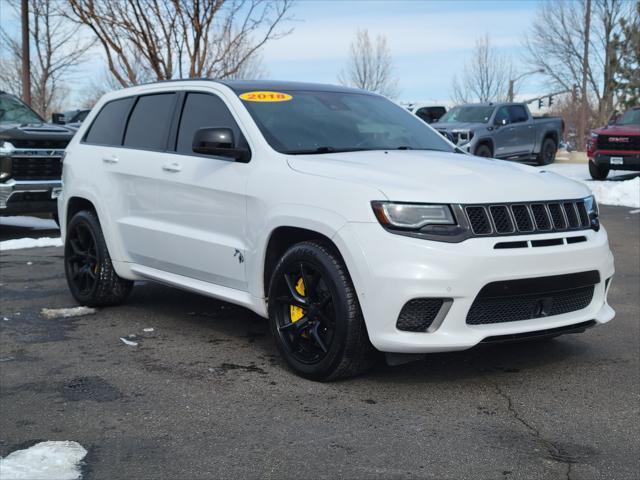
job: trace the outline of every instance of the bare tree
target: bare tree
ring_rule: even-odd
[[[587,79],[588,91],[585,100],[593,98],[598,114],[596,121],[601,124],[608,119],[614,109],[615,76],[619,62],[619,55],[615,45],[615,38],[620,32],[620,22],[624,17],[633,17],[632,3],[625,0],[593,0],[592,15],[586,16],[586,2],[553,2],[547,0],[540,7],[530,35],[525,38],[526,60],[530,64],[544,70],[554,89],[570,90],[576,85],[582,85],[583,72]],[[585,46],[585,40],[589,39],[589,46]],[[589,52],[586,59],[584,52]],[[586,31],[589,24],[590,32]]]
[[[452,97],[455,102],[460,103],[502,101],[507,99],[509,87],[509,82],[512,72],[512,64],[509,58],[499,53],[492,47],[489,35],[485,34],[477,39],[471,60],[463,67],[460,77],[454,76],[452,87]]]
[[[367,30],[357,30],[356,36],[350,47],[350,56],[346,70],[341,71],[337,80],[342,84],[374,92],[393,98],[398,94],[398,84],[393,72],[393,64],[391,55],[385,35],[376,35],[375,44],[371,41]]]
[[[619,102],[621,108],[626,108],[640,104],[640,0],[636,0],[635,14],[620,19],[621,30],[620,34],[616,35],[616,48],[619,49],[619,66],[616,77],[614,78]]]
[[[93,42],[77,34],[78,26],[68,21],[61,13],[60,9],[62,5],[59,0],[29,0],[30,20],[29,31],[32,45],[31,60],[32,107],[43,116],[48,117],[53,110],[58,109],[68,91],[65,82],[71,72],[83,62]],[[0,38],[6,47],[5,52],[0,60],[0,85],[6,90],[18,95],[22,88],[21,68],[22,55],[21,40],[12,37],[5,29],[0,28]],[[12,6],[18,12],[20,7],[19,2],[13,1]]]
[[[89,28],[103,47],[109,70],[121,86],[134,85],[146,80],[204,77],[228,78],[238,74],[245,64],[254,62],[260,48],[268,41],[280,38],[291,31],[278,28],[287,20],[292,0],[68,0],[71,10],[71,18]]]

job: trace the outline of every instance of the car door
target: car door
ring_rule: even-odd
[[[513,151],[513,138],[514,130],[511,126],[508,108],[504,106],[497,109],[494,119],[494,132],[493,136],[494,146],[494,157],[499,158],[509,157]]]
[[[167,143],[179,96],[176,92],[162,92],[134,97],[132,107],[125,123],[126,127],[120,148],[114,148],[102,154],[102,167],[106,172],[109,180],[101,195],[119,234],[122,246],[128,261],[157,268],[164,258],[164,254],[157,248],[157,240],[163,233],[162,226],[158,221],[158,193],[162,180],[162,165],[171,160],[171,154],[167,153]]]
[[[513,144],[511,154],[516,155],[529,155],[533,150],[535,138],[535,134],[532,122],[529,121],[529,116],[524,106],[522,105],[508,105],[510,124],[513,134]]]
[[[244,260],[246,245],[246,185],[251,165],[226,158],[195,154],[192,150],[193,137],[198,129],[208,127],[223,127],[232,129],[236,143],[245,141],[239,126],[222,99],[214,93],[191,91],[182,93],[176,131],[170,150],[161,165],[156,165],[161,180],[156,183],[156,202],[153,220],[159,232],[148,249],[153,251],[156,268],[180,275],[241,290],[247,290]]]

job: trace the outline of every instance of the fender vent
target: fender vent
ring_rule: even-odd
[[[397,321],[396,326],[399,330],[411,332],[426,332],[436,318],[444,303],[445,299],[439,298],[416,298],[406,303],[401,311]]]

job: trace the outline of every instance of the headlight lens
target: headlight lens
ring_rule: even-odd
[[[417,230],[428,225],[456,225],[451,209],[448,205],[431,204],[420,204],[385,202],[373,202],[372,205],[377,218],[382,225],[392,228],[396,228]]]
[[[585,199],[585,206],[589,214],[594,213],[597,215],[599,214],[597,203],[594,196],[590,196],[586,198]]]
[[[14,153],[15,148],[10,142],[2,141],[0,141],[0,156],[9,156]]]
[[[584,199],[584,203],[589,219],[591,228],[596,231],[600,230],[599,216],[599,212],[597,203],[594,196],[589,196]]]
[[[453,130],[453,134],[457,135],[457,145],[464,145],[470,142],[474,136],[474,132],[469,130]]]

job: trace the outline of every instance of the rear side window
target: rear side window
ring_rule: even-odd
[[[239,128],[228,108],[220,98],[211,94],[199,93],[189,93],[186,98],[183,109],[177,138],[176,151],[183,154],[193,154],[192,148],[192,144],[195,132],[200,128],[211,127],[224,127],[232,129],[236,143],[242,142],[243,138]]]
[[[511,123],[516,123],[525,122],[529,119],[526,111],[524,107],[520,105],[512,105],[508,107],[509,111],[509,115]]]
[[[176,93],[162,94],[148,95],[139,97],[129,119],[125,136],[124,147],[153,150],[165,150],[176,99]]]
[[[128,113],[135,98],[125,98],[123,99],[115,100],[108,103],[103,107],[92,124],[85,138],[86,143],[114,146],[121,146]]]
[[[424,107],[419,109],[416,113],[417,116],[428,123],[431,123],[435,122],[443,116],[447,111],[442,107]]]

